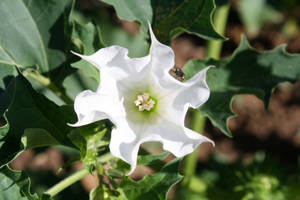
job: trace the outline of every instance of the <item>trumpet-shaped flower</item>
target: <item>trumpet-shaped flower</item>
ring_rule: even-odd
[[[164,149],[172,153],[177,157],[182,157],[194,151],[197,146],[203,142],[213,142],[209,139],[183,126],[186,113],[189,107],[196,108],[206,102],[209,97],[210,92],[206,82],[206,74],[208,67],[199,72],[193,77],[185,82],[178,81],[169,74],[169,70],[174,66],[174,53],[171,48],[159,42],[155,37],[150,26],[151,40],[152,42],[149,55],[139,58],[128,58],[128,50],[119,46],[112,46],[98,50],[97,52],[89,56],[75,54],[94,65],[100,72],[100,81],[99,86],[96,92],[88,90],[82,92],[77,95],[73,106],[78,117],[78,122],[71,126],[80,126],[104,119],[110,119],[116,126],[111,132],[110,150],[113,155],[130,164],[132,173],[136,166],[139,147],[141,143],[149,141],[158,141],[162,143]]]

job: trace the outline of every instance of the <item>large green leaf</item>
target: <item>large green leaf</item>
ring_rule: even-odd
[[[166,195],[170,188],[172,186],[181,180],[182,176],[178,173],[179,159],[175,159],[163,167],[160,172],[150,175],[145,176],[142,180],[136,182],[127,177],[123,179],[120,185],[120,188],[126,197],[131,200],[141,200],[139,199],[148,200],[154,200],[152,199],[161,200],[166,199]]]
[[[57,69],[66,62],[65,54],[64,52],[66,47],[64,29],[64,14],[66,9],[72,0],[64,0],[60,1],[52,0],[47,1],[31,0],[22,0],[16,1],[4,0],[0,2],[0,16],[1,20],[0,33],[0,102],[1,106],[0,116],[6,110],[9,100],[3,93],[3,91],[7,86],[12,77],[17,76],[16,66],[23,71],[30,72],[27,69],[34,67],[40,73],[45,73]],[[39,91],[46,93],[47,97],[53,97],[53,94],[43,88]],[[61,76],[55,71],[55,78],[61,78]],[[40,87],[38,83],[34,83],[34,88],[37,89],[36,85]],[[56,97],[50,98],[55,100],[58,98]]]
[[[175,0],[169,1],[151,0],[138,1],[140,0],[126,0],[122,1],[114,0],[101,0],[104,2],[114,6],[118,16],[121,19],[132,21],[136,21],[141,24],[141,30],[148,36],[148,26],[147,21],[151,22],[156,35],[160,41],[166,43],[170,41],[170,39],[184,32],[190,33],[206,39],[225,39],[216,32],[212,24],[211,18],[215,7],[213,0]]]
[[[0,17],[1,21],[0,32],[0,68],[9,66],[13,68],[12,66],[27,67],[36,65],[40,72],[46,72],[59,66],[65,59],[65,55],[60,49],[64,49],[63,17],[62,14],[67,5],[72,1],[70,0],[62,0],[58,1],[54,0],[43,1],[37,0],[1,0],[0,5]]]
[[[1,137],[0,146],[0,167],[11,161],[15,156],[25,148],[29,148],[38,146],[42,146],[59,143],[68,146],[74,147],[72,142],[69,139],[67,135],[72,129],[67,123],[73,123],[75,120],[75,114],[72,106],[62,106],[60,107],[55,104],[42,95],[36,92],[35,91],[30,84],[20,73],[11,83],[6,92],[12,99],[10,104],[5,114],[8,125],[0,128]],[[23,142],[21,144],[21,137]]]
[[[10,169],[6,166],[5,166],[0,169],[0,200],[37,200],[39,199],[37,195],[38,194],[31,194],[30,191],[30,180],[27,175],[23,172],[19,171],[14,171]]]
[[[224,133],[229,136],[232,136],[227,126],[227,120],[234,115],[231,109],[231,102],[234,95],[241,94],[253,94],[262,99],[267,107],[272,90],[281,82],[285,81],[294,82],[300,78],[300,54],[293,55],[289,54],[285,51],[285,46],[281,46],[271,51],[259,52],[252,48],[245,37],[243,36],[240,44],[231,57],[219,61],[211,59],[201,60],[194,60],[187,63],[184,69],[187,79],[206,66],[213,65],[217,67],[210,69],[207,73],[207,80],[211,93],[209,100],[203,106],[199,107],[202,114],[208,116],[212,123],[220,129]]]

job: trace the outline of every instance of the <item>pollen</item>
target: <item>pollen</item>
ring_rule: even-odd
[[[145,111],[143,110],[149,111],[154,107],[155,101],[152,100],[154,99],[151,99],[149,94],[147,93],[142,93],[144,94],[140,95],[137,96],[137,100],[134,101],[135,105],[138,107],[139,111]]]

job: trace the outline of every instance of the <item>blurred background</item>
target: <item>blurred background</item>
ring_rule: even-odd
[[[216,129],[207,119],[204,134],[216,142],[215,148],[208,144],[203,144],[199,147],[197,173],[188,189],[174,186],[170,192],[167,199],[212,200],[227,199],[258,200],[281,200],[285,199],[294,200],[300,200],[300,80],[294,84],[284,83],[275,88],[270,101],[269,110],[265,110],[263,102],[253,95],[240,95],[235,97],[232,107],[237,116],[229,120],[229,127],[233,134],[233,138],[229,138]],[[281,44],[286,44],[287,51],[291,53],[300,53],[300,1],[296,0],[232,0],[225,36],[229,39],[223,43],[222,58],[230,56],[240,42],[241,34],[245,33],[252,46],[259,50],[270,50]],[[129,56],[136,57],[147,54],[147,48],[145,40],[139,32],[139,26],[133,22],[119,20],[113,8],[96,0],[78,0],[74,16],[83,20],[93,15],[93,21],[98,24],[101,29],[103,42],[107,45],[117,44],[129,48]],[[77,155],[74,151],[60,147],[53,148],[40,148],[23,152],[18,158],[11,163],[11,168],[26,170],[31,178],[32,182],[32,188],[36,193],[41,193],[75,170],[82,167],[81,163],[74,163],[58,174],[56,172],[64,163]],[[176,67],[182,68],[189,59],[204,59],[206,41],[192,35],[184,34],[173,39],[171,45],[175,53]],[[88,199],[88,192],[97,185],[96,176],[90,175],[59,194],[55,199]],[[137,180],[152,171],[148,168],[140,165],[131,177]],[[154,143],[144,145],[151,153],[161,153],[161,145]],[[94,90],[97,84],[83,81],[80,83],[82,89],[90,88]],[[79,91],[75,91],[69,96],[73,96]],[[225,1],[217,1],[218,5]],[[171,159],[170,155],[167,160]]]

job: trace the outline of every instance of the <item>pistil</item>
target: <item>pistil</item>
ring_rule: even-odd
[[[151,99],[149,94],[147,93],[142,93],[144,94],[140,95],[137,96],[137,100],[134,101],[135,105],[138,107],[139,111],[145,111],[143,110],[149,111],[154,107],[155,101],[152,100],[154,99]]]

